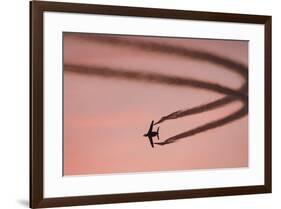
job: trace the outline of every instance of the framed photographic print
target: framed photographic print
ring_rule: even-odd
[[[35,208],[174,199],[246,194],[271,193],[271,16],[265,16],[129,7],[34,1],[30,3],[31,24],[30,49],[31,53],[30,96],[30,207]]]

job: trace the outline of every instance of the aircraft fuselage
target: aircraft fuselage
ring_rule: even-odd
[[[146,137],[149,137],[147,136],[153,137],[157,136],[158,133],[156,132],[151,132],[144,135]]]

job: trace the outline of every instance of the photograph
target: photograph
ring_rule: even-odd
[[[267,15],[189,10],[165,9],[157,8],[58,2],[32,1],[30,5],[30,173],[30,208],[59,207],[193,198],[214,197],[236,195],[272,193],[272,111],[271,107],[272,45],[272,17]]]
[[[243,168],[248,168],[249,164],[248,113],[248,53],[249,40],[206,39],[182,37],[153,36],[72,32],[63,31],[63,38],[63,140],[63,176],[100,175],[111,174],[165,172]]]

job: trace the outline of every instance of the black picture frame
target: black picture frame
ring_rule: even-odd
[[[97,204],[129,202],[146,201],[204,197],[248,194],[271,193],[272,189],[271,130],[271,98],[272,94],[271,85],[272,85],[271,78],[271,16],[250,15],[240,14],[206,12],[158,9],[133,7],[111,6],[87,4],[67,3],[31,1],[30,4],[30,208],[37,208]],[[264,139],[265,147],[264,151],[265,155],[264,164],[264,185],[232,187],[205,189],[179,190],[152,192],[101,195],[49,198],[44,198],[43,191],[43,170],[44,166],[43,161],[43,65],[43,15],[44,11],[96,14],[101,14],[123,16],[130,16],[160,18],[212,21],[263,24],[265,28],[264,32],[265,36],[264,44],[265,48],[265,67],[264,65],[265,99],[265,132]]]

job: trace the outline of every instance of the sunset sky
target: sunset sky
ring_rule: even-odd
[[[162,117],[176,111],[193,107],[217,100],[225,95],[207,90],[139,81],[103,77],[89,74],[64,71],[64,175],[85,175],[136,172],[153,172],[198,169],[209,169],[243,167],[248,166],[248,115],[226,125],[191,136],[163,146],[155,145],[154,150],[150,145],[148,139],[143,136],[147,131],[152,120],[157,121]],[[64,66],[69,65],[93,67],[98,66],[113,69],[125,69],[129,71],[153,73],[189,78],[216,83],[236,90],[243,84],[243,79],[238,75],[222,67],[208,62],[145,50],[120,44],[120,45],[105,41],[101,41],[97,38],[106,35],[88,34],[87,38],[79,33],[64,33]],[[233,41],[215,40],[126,36],[119,36],[112,36],[132,42],[150,42],[168,44],[207,52],[226,57],[248,66],[248,41]],[[160,124],[160,142],[172,136],[226,116],[241,107],[242,103],[237,100],[231,104],[203,113],[166,121]],[[157,138],[153,140],[158,143]],[[158,125],[154,127],[155,131]]]

